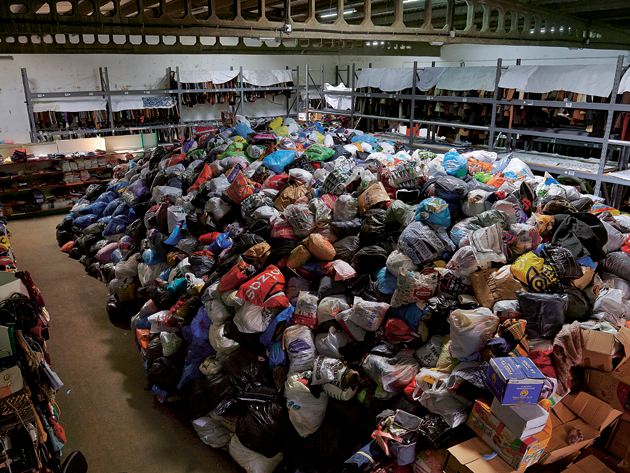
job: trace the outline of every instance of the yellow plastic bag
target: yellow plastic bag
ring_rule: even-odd
[[[558,278],[555,272],[551,266],[545,263],[544,259],[537,256],[532,252],[528,252],[517,259],[511,266],[511,271],[515,278],[528,286],[532,292],[543,292],[550,286],[558,282]]]
[[[278,117],[269,124],[269,128],[272,130],[281,126],[283,121],[282,118],[283,117]]]

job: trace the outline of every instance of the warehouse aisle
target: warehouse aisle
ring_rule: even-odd
[[[142,370],[142,360],[129,331],[115,327],[110,323],[105,310],[107,289],[105,285],[87,275],[80,264],[59,251],[55,237],[55,227],[62,215],[34,219],[10,221],[8,225],[19,268],[29,271],[42,293],[51,317],[51,337],[49,348],[53,368],[65,384],[56,397],[62,413],[61,418],[68,440],[63,452],[65,457],[74,450],[81,450],[88,460],[90,473],[197,473],[214,471],[231,472],[240,471],[226,453],[215,450],[201,442],[188,422],[183,422],[156,401],[151,393],[144,390],[146,378]]]

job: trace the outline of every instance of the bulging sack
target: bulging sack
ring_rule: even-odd
[[[449,317],[451,342],[451,352],[453,357],[460,359],[466,358],[479,352],[485,347],[489,339],[493,337],[499,325],[499,319],[487,308],[479,308],[472,310],[463,310],[459,309],[452,312]]]
[[[289,375],[285,384],[285,395],[287,402],[287,407],[291,422],[300,436],[305,437],[316,432],[324,421],[326,410],[328,403],[328,396],[322,392],[316,398],[307,386],[305,378],[308,376],[306,372],[300,373],[293,373]]]
[[[316,354],[316,350],[312,331],[307,327],[300,324],[296,324],[285,330],[284,337],[284,344],[289,357],[290,364],[289,369],[289,373],[294,373],[308,370],[312,370],[314,361]]]

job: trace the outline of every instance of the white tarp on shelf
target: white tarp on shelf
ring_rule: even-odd
[[[200,69],[196,69],[191,71],[184,71],[180,70],[180,82],[187,83],[193,83],[214,82],[214,71],[208,71]]]
[[[418,79],[417,86],[418,90],[423,91],[427,91],[431,89],[436,86],[442,76],[448,68],[446,67],[430,67],[418,71]]]
[[[133,110],[144,109],[144,104],[142,96],[125,96],[121,97],[115,96],[111,96],[112,112],[118,112],[128,110]]]
[[[546,93],[556,90],[562,90],[580,94],[590,95],[602,97],[606,97],[610,96],[614,82],[615,68],[611,66],[593,65],[577,65],[573,66],[539,66],[529,78],[523,90],[524,92],[539,93]]]
[[[494,91],[495,87],[497,67],[483,66],[481,67],[451,67],[447,69],[441,77],[436,85],[437,88],[445,90],[462,91],[475,90]]]
[[[626,92],[630,92],[630,69],[628,69],[623,76],[620,83],[619,90],[619,94],[622,94]]]
[[[502,73],[499,83],[499,87],[509,89],[515,89],[519,91],[525,91],[526,86],[531,76],[535,73],[539,66],[520,66],[516,65],[514,66],[510,66],[505,70]]]
[[[326,103],[328,107],[338,110],[351,110],[352,101],[351,96],[336,95],[325,94]],[[338,86],[334,86],[326,82],[325,87],[325,91],[351,91],[352,89],[346,87],[342,82]]]
[[[240,71],[230,70],[225,71],[213,71],[213,78],[210,82],[214,84],[222,84],[230,81],[239,76]]]
[[[413,86],[413,68],[363,68],[357,82],[356,88],[370,87],[377,88],[385,92],[396,92]]]
[[[98,98],[94,99],[72,99],[64,100],[42,101],[33,101],[33,111],[36,112],[74,112],[72,113],[91,111],[106,110],[107,101],[103,98]]]
[[[293,82],[292,70],[264,70],[260,71],[244,70],[243,73],[243,78],[244,82],[257,86],[264,87],[270,87],[282,83]]]

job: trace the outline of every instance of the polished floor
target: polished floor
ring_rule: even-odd
[[[41,291],[51,316],[51,335],[48,347],[53,367],[65,385],[56,395],[61,411],[61,419],[68,440],[63,452],[66,456],[74,450],[82,451],[88,462],[90,473],[172,473],[231,472],[242,471],[232,461],[227,453],[215,450],[200,441],[189,423],[172,414],[170,410],[156,401],[150,392],[145,391],[146,379],[142,369],[142,360],[129,331],[112,326],[105,311],[108,290],[105,285],[87,275],[82,265],[60,252],[55,239],[55,226],[64,216],[56,215],[40,218],[10,221],[8,226],[19,269],[29,270],[35,283]]]

